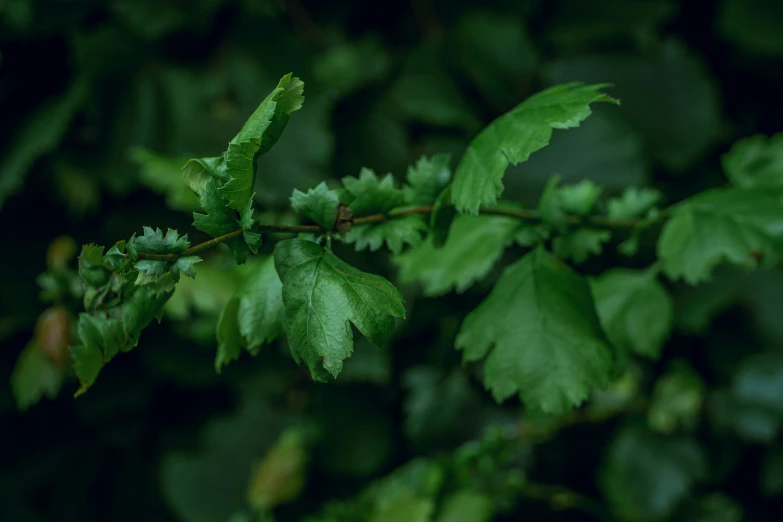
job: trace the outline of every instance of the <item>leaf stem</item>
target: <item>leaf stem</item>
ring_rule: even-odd
[[[614,219],[607,216],[586,216],[568,215],[567,220],[570,225],[587,225],[600,228],[617,229],[630,229],[644,224],[648,221],[641,218]],[[173,261],[180,257],[195,254],[215,246],[229,239],[240,236],[244,230],[239,229],[193,246],[178,254],[139,254],[139,259]],[[376,214],[355,218],[352,223],[356,225],[382,222],[408,215],[421,214],[429,214],[434,210],[432,205],[418,207],[395,209],[386,214]],[[491,207],[481,207],[478,214],[512,217],[531,223],[542,223],[542,218],[537,210]],[[261,232],[272,233],[295,233],[306,232],[320,233],[330,232],[318,225],[280,225],[260,224],[255,227]]]

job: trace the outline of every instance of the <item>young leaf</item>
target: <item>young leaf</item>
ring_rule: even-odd
[[[128,351],[136,346],[141,332],[153,319],[161,314],[163,306],[173,293],[175,284],[173,275],[167,274],[153,282],[140,286],[129,283],[122,289],[121,300],[112,305],[91,312],[80,314],[77,329],[80,344],[71,348],[74,370],[82,385],[75,395],[81,395],[93,384],[103,366],[120,352]],[[111,260],[112,250],[104,258],[104,264],[112,264],[106,258]]]
[[[675,207],[672,218],[665,224],[657,245],[658,256],[662,260],[665,273],[672,279],[682,279],[691,284],[709,280],[714,267],[722,262],[745,267],[752,267],[758,265],[758,260],[767,261],[776,255],[776,247],[783,230],[783,190],[770,188],[744,189],[714,189],[698,194]]]
[[[293,357],[297,362],[304,361],[315,380],[324,381],[329,374],[336,377],[342,368],[343,360],[350,356],[353,349],[351,323],[374,344],[379,345],[394,331],[394,317],[404,318],[405,311],[401,294],[391,283],[382,277],[357,270],[317,244],[309,241],[294,239],[282,241],[276,245],[274,253],[275,265],[283,285],[282,292],[286,315],[285,328]]]
[[[639,271],[621,268],[616,268],[603,273],[597,278],[591,280],[591,285],[599,318],[611,342],[622,349],[653,359],[658,359],[663,345],[671,332],[673,320],[673,301],[666,289],[658,282],[655,271]]]
[[[183,175],[192,189],[195,180],[211,177],[222,181],[222,185],[216,190],[229,208],[240,211],[252,200],[255,181],[255,161],[258,156],[268,151],[276,142],[288,121],[292,112],[301,108],[304,99],[302,95],[304,83],[289,73],[281,79],[276,88],[264,99],[239,132],[229,143],[228,150],[220,157],[192,159],[185,165]]]
[[[519,224],[515,219],[499,216],[460,216],[455,218],[447,239],[442,248],[435,248],[431,238],[418,247],[409,250],[393,259],[394,263],[399,267],[399,277],[402,282],[418,282],[423,285],[425,295],[432,296],[440,295],[449,291],[454,287],[458,293],[463,292],[475,282],[485,276],[500,257],[508,244],[512,241]]]
[[[405,198],[403,191],[394,187],[394,178],[388,173],[383,179],[379,180],[376,174],[370,169],[362,168],[359,178],[351,177],[343,177],[342,182],[344,187],[353,198],[349,205],[349,209],[356,215],[361,216],[379,213],[385,213],[394,208],[404,204]]]
[[[314,188],[305,193],[295,189],[290,199],[293,210],[316,223],[325,229],[329,231],[334,229],[337,217],[338,207],[340,203],[340,197],[336,191],[328,189],[326,184],[322,182]]]
[[[598,255],[602,252],[604,243],[608,242],[611,238],[610,231],[587,228],[580,228],[556,237],[552,244],[553,252],[560,258],[573,260],[577,264],[583,263],[592,255]]]
[[[583,180],[578,183],[560,188],[559,193],[562,209],[568,213],[580,215],[587,215],[592,212],[602,192],[602,188],[589,180]]]
[[[625,219],[643,216],[660,201],[662,195],[658,190],[650,188],[644,188],[628,187],[619,198],[611,199],[608,203],[608,216],[613,219]]]
[[[282,297],[282,285],[275,269],[273,257],[269,257],[260,262],[254,262],[249,276],[237,289],[222,311],[218,323],[218,353],[215,363],[216,368],[219,372],[223,365],[237,358],[243,346],[254,356],[263,344],[272,341],[278,337],[282,328],[284,313]]]
[[[585,400],[592,390],[607,385],[614,365],[613,349],[605,337],[595,310],[590,289],[586,280],[539,247],[506,269],[490,294],[465,320],[456,339],[456,347],[464,352],[464,361],[475,361],[486,357],[484,368],[484,384],[499,402],[518,392],[527,406],[548,413],[562,413]]]
[[[416,248],[422,241],[422,237],[428,227],[421,215],[408,215],[375,224],[367,224],[353,225],[345,237],[346,244],[355,244],[356,251],[361,251],[369,248],[370,251],[377,251],[385,243],[392,253],[399,254],[406,243]]]
[[[126,248],[132,260],[138,259],[139,254],[179,254],[190,247],[187,234],[181,237],[176,230],[168,229],[165,238],[160,228],[154,230],[149,227],[143,227],[144,235],[140,237],[133,237],[127,244]],[[178,282],[180,271],[191,278],[195,277],[195,264],[202,260],[197,256],[182,256],[172,261],[162,260],[144,260],[136,261],[134,266],[140,272],[136,284],[143,284],[152,282],[170,271],[174,279]]]
[[[406,177],[408,185],[405,189],[405,202],[410,205],[428,205],[433,204],[438,196],[446,186],[451,178],[450,162],[451,158],[449,154],[437,154],[429,158],[425,156],[420,157],[416,164],[408,167]]]
[[[741,188],[747,188],[783,185],[783,133],[779,133],[769,137],[760,134],[737,141],[728,152],[721,157],[724,173],[734,185]]]
[[[608,84],[585,85],[570,83],[549,88],[532,96],[513,109],[490,124],[470,143],[457,168],[453,184],[453,200],[459,212],[477,214],[481,204],[494,204],[503,192],[502,178],[509,164],[515,165],[527,160],[529,156],[549,143],[553,129],[566,129],[576,127],[591,114],[590,104],[601,101],[615,103],[620,102],[599,91]]]
[[[231,238],[223,242],[233,251],[237,263],[243,263],[251,252],[256,253],[261,241],[261,235],[244,235],[250,232],[253,225],[252,217],[247,216],[248,209],[243,210],[242,222],[238,221],[236,212],[225,206],[218,193],[218,183],[216,179],[207,179],[200,183],[191,185],[199,197],[200,204],[207,214],[193,213],[194,227],[214,237],[218,237],[242,228],[244,232],[243,238]]]

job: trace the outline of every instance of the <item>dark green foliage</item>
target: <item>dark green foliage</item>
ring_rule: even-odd
[[[71,2],[8,0],[0,3],[0,206],[4,227],[0,304],[1,365],[11,379],[0,405],[6,456],[0,478],[1,521],[354,522],[481,522],[517,520],[724,522],[778,520],[783,479],[780,439],[783,426],[783,275],[783,113],[779,108],[782,11],[776,2],[723,0],[713,6],[661,0],[471,2],[323,3],[304,1],[235,0]]]

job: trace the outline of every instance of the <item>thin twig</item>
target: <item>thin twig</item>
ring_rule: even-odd
[[[622,219],[615,219],[604,216],[582,216],[568,215],[567,220],[570,225],[587,225],[600,228],[615,229],[631,229],[642,224],[643,220],[638,218]],[[227,240],[241,235],[243,230],[239,229],[194,246],[178,254],[139,254],[139,259],[173,261],[180,257],[195,254]],[[393,210],[386,214],[374,214],[353,219],[353,225],[369,224],[382,222],[408,215],[423,214],[429,214],[434,210],[432,205]],[[544,220],[537,210],[490,207],[481,207],[479,213],[483,215],[492,215],[516,218],[531,223],[539,223]],[[318,225],[279,225],[262,224],[254,226],[254,231],[259,231],[263,233],[298,233],[302,232],[325,233],[329,231]]]

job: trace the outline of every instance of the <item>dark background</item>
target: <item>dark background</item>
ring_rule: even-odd
[[[362,166],[403,179],[406,167],[423,154],[451,151],[454,162],[480,128],[542,87],[567,81],[611,82],[622,107],[602,107],[580,128],[555,136],[552,145],[508,173],[504,197],[533,204],[547,178],[558,172],[567,182],[594,178],[610,196],[630,185],[652,185],[663,191],[667,204],[724,182],[719,159],[738,138],[783,130],[783,2],[732,0],[720,2],[626,1],[372,2],[324,2],[272,0],[116,1],[0,0],[0,341],[0,370],[8,377],[44,309],[35,277],[46,271],[46,248],[58,235],[109,246],[148,225],[176,228],[197,242],[205,238],[190,227],[190,203],[172,203],[155,179],[177,180],[176,168],[145,176],[130,150],[141,146],[181,165],[188,156],[215,156],[282,75],[291,71],[304,80],[306,101],[273,151],[260,161],[256,201],[272,220],[286,219],[290,190],[357,173]],[[211,255],[195,308],[147,328],[137,349],[109,364],[89,393],[74,401],[75,379],[67,380],[59,396],[19,413],[9,385],[0,395],[0,521],[223,521],[242,508],[250,460],[260,458],[286,426],[308,421],[324,433],[312,449],[308,480],[299,500],[277,510],[278,520],[295,520],[333,498],[347,498],[416,455],[446,455],[493,423],[512,423],[524,414],[516,400],[497,407],[469,368],[463,369],[452,342],[462,318],[483,299],[498,273],[463,294],[425,300],[414,287],[405,289],[410,314],[389,348],[363,356],[337,384],[315,385],[291,360],[284,346],[267,346],[255,360],[246,356],[217,376],[213,368],[216,316],[239,277],[219,252]],[[676,327],[660,362],[638,361],[638,398],[649,398],[656,379],[681,362],[694,370],[703,386],[699,405],[676,433],[706,451],[710,469],[661,516],[640,507],[638,520],[773,520],[783,505],[773,499],[783,490],[783,464],[778,427],[783,418],[783,275],[770,271],[744,275],[725,270],[712,283],[696,289],[675,285]],[[623,519],[606,500],[600,466],[616,434],[630,426],[653,432],[644,413],[628,412],[601,422],[576,422],[531,445],[523,466],[530,479],[566,487],[593,499],[601,508],[555,510],[548,495],[521,494],[499,520],[576,520]],[[604,478],[636,498],[655,495],[675,479],[653,466],[634,476]],[[644,266],[653,259],[650,244],[632,261],[609,250],[580,269],[594,275],[613,265]],[[394,277],[388,254],[355,254],[340,246],[340,254],[361,268]],[[740,403],[731,396],[737,379],[758,375],[759,404]],[[715,514],[703,506],[711,494],[721,495]]]

